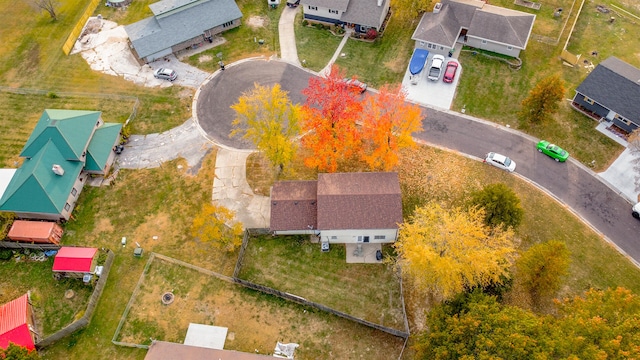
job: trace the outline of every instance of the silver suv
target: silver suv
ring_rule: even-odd
[[[155,70],[154,75],[155,78],[169,80],[169,81],[173,81],[177,79],[177,74],[174,70],[167,68],[158,68],[160,69]]]

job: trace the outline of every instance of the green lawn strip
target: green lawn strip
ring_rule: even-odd
[[[399,354],[403,340],[329,314],[269,295],[246,289],[238,285],[221,280],[211,275],[155,258],[136,296],[118,341],[149,344],[151,338],[166,341],[183,342],[190,322],[227,327],[233,338],[226,341],[224,349],[267,354],[272,352],[276,341],[295,342],[301,345],[296,351],[296,356],[303,358],[321,358],[330,353],[337,358],[348,359],[354,356],[375,359],[385,359],[391,354]],[[166,290],[174,293],[174,303],[167,305],[161,304],[160,297]]]
[[[184,59],[184,61],[203,70],[212,72],[219,69],[217,55],[221,52],[223,61],[227,64],[250,57],[279,55],[280,51],[278,28],[280,14],[284,8],[283,4],[274,10],[270,8],[267,1],[259,1],[241,0],[237,3],[243,14],[242,26],[224,32],[221,36],[227,41],[223,44]],[[248,23],[252,17],[261,17],[264,21],[262,26],[253,27]]]
[[[306,26],[302,25],[302,14],[298,13],[294,24],[296,41],[296,45],[299,61],[306,67],[315,71],[320,71],[326,66],[337,49],[343,38],[342,36],[334,35],[330,30],[326,29],[321,30],[311,25]]]
[[[373,42],[349,39],[342,50],[345,56],[336,59],[336,65],[346,70],[348,76],[355,75],[361,80],[370,84],[374,87],[379,87],[385,84],[397,84],[401,83],[413,50],[415,41],[411,39],[415,27],[408,26],[411,22],[403,23],[391,18],[382,36]]]
[[[53,257],[42,262],[29,260],[28,255],[16,253],[12,259],[0,261],[0,289],[0,303],[4,304],[30,291],[38,332],[42,338],[51,335],[81,317],[84,313],[88,300],[93,288],[83,284],[82,279],[74,279],[64,278],[58,281],[54,280],[52,271]],[[67,299],[64,295],[66,290],[73,290],[75,294],[72,298]]]
[[[399,294],[399,285],[392,266],[376,264],[346,264],[345,245],[334,245],[328,253],[321,252],[317,243],[312,243],[302,237],[294,236],[283,236],[273,237],[267,235],[252,238],[245,254],[239,277],[243,279],[297,295],[309,300],[375,323],[402,330],[402,307]]]

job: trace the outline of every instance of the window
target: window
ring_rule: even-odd
[[[223,24],[222,25],[223,28],[229,27],[229,26],[233,25],[233,21],[228,21],[230,22],[227,22]]]
[[[336,10],[329,9],[329,13],[334,14],[339,14],[339,12],[340,11]]]
[[[445,49],[444,48],[443,46],[440,46],[440,49],[441,51]]]
[[[308,9],[311,10],[317,10],[317,6],[309,6]]]
[[[507,49],[509,50],[513,50],[513,47],[512,46],[508,46]]]
[[[64,207],[65,212],[66,211],[69,211],[70,209],[70,204],[68,203],[66,203]]]
[[[617,114],[613,117],[617,120],[620,121],[625,124],[628,125],[632,124],[630,122],[630,121],[624,118],[618,114]]]
[[[72,188],[71,194],[74,196],[78,195],[77,194],[77,192],[76,188]]]
[[[370,239],[370,237],[368,236],[364,236],[364,242],[368,243]]]
[[[594,100],[589,98],[590,97],[585,96],[584,99],[585,102],[592,105],[594,104]]]
[[[487,44],[487,40],[482,40],[482,44]]]
[[[386,239],[386,236],[384,235],[375,235],[374,238],[376,240],[382,240]]]
[[[333,240],[337,240],[337,236],[331,236],[332,241]]]

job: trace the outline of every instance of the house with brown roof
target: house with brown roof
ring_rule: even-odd
[[[323,242],[344,244],[355,243],[393,243],[397,238],[399,224],[402,223],[402,202],[398,174],[391,172],[371,172],[369,173],[342,173],[318,174],[318,181],[283,181],[275,183],[271,192],[271,217],[270,230],[274,235],[295,234],[309,234],[318,236]]]
[[[484,0],[443,0],[435,5],[433,12],[424,13],[412,37],[416,42],[415,47],[429,50],[430,52],[444,55],[455,48],[456,43],[513,57],[518,57],[520,52],[525,49],[531,34],[536,16],[528,13],[487,4]]]

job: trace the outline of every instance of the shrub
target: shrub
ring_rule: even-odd
[[[366,34],[365,38],[371,40],[375,39],[376,38],[378,33],[377,32],[375,29],[369,29],[366,33]]]
[[[302,23],[302,25],[306,27],[307,25],[308,27],[309,23],[307,20],[303,20]]]
[[[0,249],[0,260],[10,260],[13,255],[13,251],[9,249]]]

